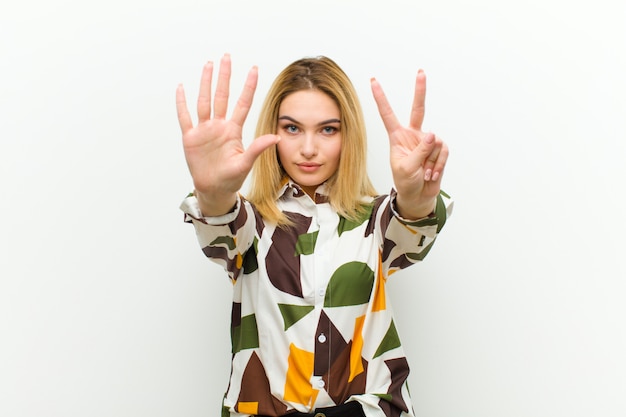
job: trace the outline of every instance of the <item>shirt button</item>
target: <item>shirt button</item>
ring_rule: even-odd
[[[323,388],[325,386],[325,382],[323,380],[319,380],[317,383],[317,386],[321,388]]]
[[[326,336],[323,333],[318,336],[318,341],[321,343],[325,343],[326,339],[327,340]]]
[[[320,289],[319,291],[319,295],[322,296],[326,295],[325,294],[325,289]]]

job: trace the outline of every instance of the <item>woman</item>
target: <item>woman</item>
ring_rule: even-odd
[[[242,127],[252,103],[258,77],[256,68],[252,68],[230,119],[226,119],[231,68],[230,56],[222,57],[214,98],[211,91],[213,64],[209,62],[203,70],[197,107],[198,123],[195,127],[187,109],[183,86],[177,89],[177,108],[186,160],[196,189],[181,205],[186,221],[194,224],[204,254],[224,267],[234,285],[231,330],[233,356],[230,381],[223,405],[223,415],[297,416],[310,413],[322,413],[327,417],[356,415],[393,417],[414,415],[406,383],[409,370],[385,292],[387,276],[424,258],[451,211],[451,200],[439,189],[449,150],[441,139],[420,129],[424,115],[425,75],[418,71],[409,126],[404,128],[397,120],[378,82],[372,78],[372,92],[389,137],[394,188],[389,195],[377,195],[367,175],[365,126],[357,94],[345,73],[327,57],[307,58],[296,61],[282,71],[272,85],[262,109],[257,128],[257,137],[246,150],[242,144]],[[254,170],[248,198],[238,193],[250,170]]]

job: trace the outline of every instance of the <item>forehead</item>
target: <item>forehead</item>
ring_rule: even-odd
[[[284,98],[279,107],[279,116],[290,116],[299,120],[298,117],[303,118],[340,118],[340,110],[336,103],[330,96],[323,92],[318,90],[301,90],[290,94]]]

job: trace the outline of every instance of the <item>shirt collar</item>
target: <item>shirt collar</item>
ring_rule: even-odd
[[[283,184],[281,188],[278,193],[279,199],[299,198],[308,196],[298,184],[294,182],[289,178],[285,177]],[[328,203],[328,188],[326,182],[318,186],[315,193],[315,203],[318,204]]]

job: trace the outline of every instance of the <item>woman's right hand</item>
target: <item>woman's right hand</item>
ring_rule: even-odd
[[[186,99],[183,87],[179,85],[176,92],[176,105],[182,137],[185,156],[203,216],[216,216],[224,214],[230,210],[236,202],[237,194],[251,169],[256,158],[266,149],[279,141],[279,136],[270,134],[262,136],[254,140],[248,148],[244,149],[242,141],[242,128],[251,106],[258,79],[258,71],[255,66],[249,72],[242,92],[230,119],[226,119],[229,96],[229,86],[231,71],[231,57],[227,54],[221,59],[216,90],[213,98],[211,89],[213,72],[213,62],[208,62],[203,68],[197,105],[198,123],[194,126],[186,104]]]

